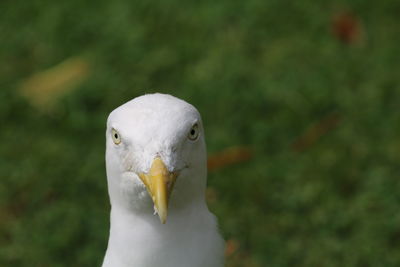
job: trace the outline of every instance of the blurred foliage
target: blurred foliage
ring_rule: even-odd
[[[244,146],[251,148],[253,154],[249,161],[231,165],[209,172],[210,208],[218,216],[222,233],[229,242],[228,266],[400,266],[400,111],[400,20],[400,4],[399,0],[310,1],[253,0],[243,1],[97,1],[81,0],[59,1],[42,0],[20,1],[1,0],[0,5],[0,156],[0,266],[100,266],[108,240],[109,208],[104,163],[104,132],[107,115],[114,108],[136,96],[156,91],[173,94],[193,104],[200,110],[205,124],[209,153],[214,154],[229,147]],[[60,97],[50,112],[40,111],[18,92],[28,78],[77,56],[90,65],[90,74],[77,86]],[[333,126],[328,121],[332,114],[337,118]]]

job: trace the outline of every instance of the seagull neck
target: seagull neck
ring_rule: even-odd
[[[206,226],[213,222],[205,202],[194,203],[189,207],[182,210],[171,210],[165,224],[161,224],[159,217],[151,212],[145,213],[136,213],[122,207],[114,206],[111,208],[110,233],[105,262],[108,264],[102,266],[116,266],[116,262],[130,263],[140,261],[147,262],[149,255],[141,253],[139,251],[155,251],[159,253],[165,253],[169,255],[175,255],[176,252],[175,247],[193,246],[193,242],[201,237],[197,235],[202,232]],[[128,264],[119,266],[132,266]],[[169,266],[180,266],[178,265],[166,265]],[[163,266],[161,265],[150,265],[153,266]]]

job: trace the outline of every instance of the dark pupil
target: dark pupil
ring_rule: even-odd
[[[193,128],[190,133],[192,134],[190,135],[195,135],[196,132]]]
[[[117,140],[118,139],[118,135],[119,134],[115,133],[114,136]]]

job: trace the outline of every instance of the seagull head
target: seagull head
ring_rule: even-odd
[[[191,105],[184,101],[169,95],[161,94],[150,94],[138,97],[124,104],[111,112],[107,120],[106,141],[106,162],[108,185],[111,204],[113,208],[119,208],[136,213],[153,213],[152,205],[162,224],[166,222],[169,209],[180,209],[194,201],[199,200],[204,202],[204,194],[206,183],[206,152],[203,127],[199,112]]]

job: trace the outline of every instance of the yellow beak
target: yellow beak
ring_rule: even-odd
[[[140,173],[138,174],[140,178],[145,185],[152,199],[160,219],[161,223],[165,224],[167,218],[168,208],[168,203],[170,195],[177,177],[178,173],[173,172],[169,172],[163,161],[158,156],[153,161],[149,173]]]

